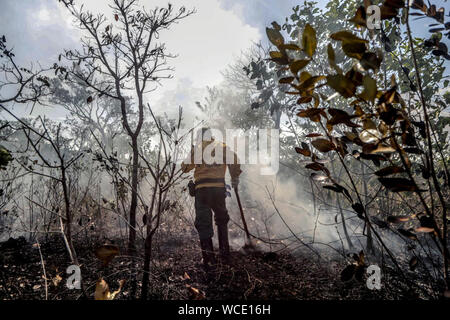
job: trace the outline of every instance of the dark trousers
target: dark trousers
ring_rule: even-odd
[[[212,211],[214,211],[214,215],[215,221],[218,226],[227,224],[229,220],[229,216],[225,205],[226,192],[224,187],[207,187],[203,188],[195,189],[195,207],[196,213],[195,222],[195,226],[199,234],[200,239],[205,239],[212,238],[214,234],[212,220]]]

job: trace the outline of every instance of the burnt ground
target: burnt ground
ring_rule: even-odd
[[[201,256],[197,241],[193,236],[155,246],[151,272],[150,299],[206,299],[219,300],[228,299],[251,300],[291,300],[295,299],[316,300],[343,299],[408,299],[416,297],[403,291],[395,276],[384,282],[381,290],[368,290],[364,279],[360,281],[353,279],[347,282],[341,281],[340,274],[347,262],[333,263],[315,260],[306,253],[296,258],[287,252],[280,253],[260,252],[246,254],[241,250],[232,252],[232,262],[230,266],[219,265],[216,271],[206,274],[201,265]],[[117,289],[119,280],[126,279],[125,285],[116,298],[122,300],[133,299],[132,288],[134,270],[140,270],[142,266],[142,257],[134,261],[124,253],[119,255],[104,269],[94,254],[95,244],[75,243],[81,267],[84,290],[69,290],[66,286],[67,277],[66,268],[70,263],[61,238],[55,237],[41,244],[41,251],[45,262],[49,300],[82,299],[93,299],[96,282],[101,276],[107,281],[112,291]],[[0,299],[5,300],[28,299],[46,299],[45,280],[38,248],[24,241],[7,244],[3,243],[0,252]],[[137,295],[139,298],[142,273],[137,273]],[[389,279],[388,273],[384,279]]]

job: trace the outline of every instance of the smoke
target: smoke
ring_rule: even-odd
[[[245,215],[248,221],[250,232],[261,239],[258,243],[259,248],[267,250],[277,250],[287,246],[294,251],[299,250],[303,252],[308,249],[301,242],[308,244],[319,252],[326,253],[332,253],[326,245],[331,245],[340,250],[341,243],[335,227],[334,214],[329,210],[316,210],[316,216],[314,212],[314,206],[311,196],[311,190],[309,186],[303,184],[301,177],[293,175],[288,179],[281,174],[269,176],[260,174],[260,165],[245,165],[241,167],[243,171],[241,177],[240,192]],[[232,229],[239,229],[242,224],[239,214],[239,210],[234,194],[227,201],[232,222]],[[238,248],[243,245],[244,237],[233,238],[233,244]]]
[[[255,133],[255,129],[271,129],[272,121],[266,110],[250,110],[249,93],[235,88],[228,80],[213,88],[196,88],[180,80],[174,92],[167,92],[161,100],[153,105],[158,115],[166,115],[170,118],[176,118],[178,110],[175,106],[181,105],[183,109],[183,117],[182,126],[184,130],[196,128],[191,138],[195,139],[195,131],[204,125],[223,131],[222,140],[226,142],[226,129],[241,129],[248,134],[237,138],[236,146],[243,142],[246,147],[246,159],[242,159],[240,183],[239,191],[250,232],[262,240],[257,245],[266,250],[276,250],[286,246],[294,250],[302,250],[301,241],[312,245],[315,250],[330,252],[329,245],[341,251],[343,234],[341,225],[335,221],[336,212],[329,208],[321,207],[316,203],[316,211],[311,195],[312,191],[309,183],[305,184],[305,178],[296,172],[282,167],[277,174],[269,175],[261,174],[263,166],[259,164],[248,164],[248,152],[255,152],[256,146],[249,140],[249,132]],[[230,238],[232,246],[237,250],[244,245],[245,237],[242,228],[242,222],[234,191],[230,189],[227,205],[231,219],[230,228]],[[193,141],[188,138],[184,143],[183,151],[187,154]],[[229,174],[226,175],[227,183],[231,186]],[[349,226],[354,221],[348,221]],[[192,215],[192,211],[185,214]]]
[[[258,245],[261,249],[274,251],[287,247],[293,251],[301,253],[309,250],[305,244],[324,256],[335,257],[350,253],[356,253],[366,248],[366,236],[364,232],[364,221],[358,218],[351,207],[341,198],[342,211],[352,247],[350,248],[344,233],[341,213],[336,203],[335,195],[331,196],[332,191],[328,191],[330,197],[326,199],[313,198],[310,181],[296,171],[281,165],[278,173],[273,175],[261,175],[262,164],[249,164],[246,157],[241,166],[242,171],[239,190],[246,219],[251,233],[260,239]],[[203,90],[185,90],[185,97],[197,98],[202,92],[207,95],[199,99],[200,105],[191,103],[184,110],[184,128],[191,128],[202,119],[210,126],[224,131],[228,129],[240,129],[263,128],[265,122],[257,123],[251,117],[252,112],[260,112],[260,110],[251,110],[245,93],[236,94],[229,83],[225,82],[220,86]],[[234,191],[230,188],[227,206],[231,218],[230,227],[230,241],[235,250],[245,245],[245,236],[242,222]],[[384,235],[394,252],[401,252],[404,247],[400,238],[387,231]],[[237,145],[241,142],[246,143],[247,152],[256,148],[245,136],[238,138]],[[287,134],[282,132],[280,142],[284,141]],[[191,143],[189,139],[186,143],[186,153]],[[227,173],[227,183],[231,186],[230,179]],[[299,172],[303,166],[298,166]],[[266,126],[271,124],[267,121]]]
[[[239,190],[242,201],[245,216],[251,233],[261,239],[258,247],[268,250],[276,250],[285,246],[294,249],[302,249],[300,240],[308,244],[315,242],[314,246],[319,251],[326,249],[327,253],[330,249],[325,245],[331,245],[340,250],[341,240],[336,231],[335,213],[326,208],[314,210],[314,206],[311,196],[312,191],[310,185],[305,183],[304,177],[293,171],[286,172],[286,168],[281,168],[277,174],[263,176],[261,168],[265,167],[260,164],[248,164],[248,158],[249,152],[255,152],[256,147],[248,137],[248,133],[236,139],[235,147],[243,142],[246,147],[246,159],[240,159],[242,171]],[[243,129],[236,126],[236,119],[248,112],[249,106],[242,95],[229,95],[229,87],[224,86],[208,92],[212,95],[201,100],[206,101],[203,108],[185,108],[185,117],[205,120],[209,124],[216,124],[216,129]],[[244,245],[245,237],[242,228],[243,224],[241,218],[234,191],[229,188],[229,196],[227,200],[227,205],[231,219],[230,228],[230,238],[232,246],[237,250]],[[227,182],[230,186],[230,176],[226,175]],[[192,124],[185,120],[185,127]],[[227,112],[222,111],[225,104]],[[225,143],[226,139],[224,134],[222,138]],[[252,125],[251,120],[246,120]],[[189,141],[185,144],[190,145]]]

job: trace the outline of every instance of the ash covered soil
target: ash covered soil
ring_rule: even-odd
[[[200,250],[196,238],[192,236],[169,242],[158,241],[161,245],[155,245],[151,273],[149,298],[156,300],[202,299],[221,300],[231,299],[248,300],[285,300],[376,299],[396,299],[417,298],[406,294],[396,282],[394,277],[384,283],[381,290],[368,290],[365,279],[359,281],[355,279],[345,282],[341,281],[340,274],[348,262],[333,262],[320,260],[307,253],[294,256],[287,251],[279,252],[261,252],[245,253],[240,249],[231,251],[231,265],[218,265],[216,270],[208,274],[202,268]],[[107,282],[111,291],[118,289],[120,280],[125,280],[125,285],[115,299],[124,300],[139,298],[142,275],[143,258],[139,257],[134,260],[126,254],[125,246],[118,244],[122,251],[108,266],[104,267],[94,254],[95,241],[76,243],[76,249],[81,267],[83,290],[69,290],[66,285],[69,275],[65,272],[70,263],[63,241],[57,236],[40,244],[46,271],[46,278],[44,275],[39,250],[34,246],[23,239],[7,241],[1,244],[0,257],[0,300],[32,299],[46,299],[46,288],[48,300],[93,299],[97,280],[101,277]],[[133,281],[136,277],[136,290],[133,289]],[[144,252],[139,248],[138,252]]]

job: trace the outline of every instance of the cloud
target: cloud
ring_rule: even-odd
[[[178,54],[177,58],[170,61],[170,65],[175,68],[174,77],[178,79],[187,78],[191,80],[193,86],[198,87],[212,86],[218,84],[222,81],[221,71],[246,49],[250,46],[252,42],[261,39],[261,34],[257,29],[244,23],[237,14],[221,7],[218,0],[192,0],[185,4],[187,8],[196,8],[196,13],[176,25],[168,32],[161,35],[161,39],[165,41],[170,52]],[[177,8],[187,1],[171,1]],[[168,90],[172,90],[177,85],[173,80],[168,86]],[[166,3],[163,1],[156,1],[157,4]]]
[[[169,61],[169,65],[176,69],[173,73],[174,79],[163,82],[163,87],[147,97],[153,105],[156,100],[166,99],[168,94],[173,94],[175,89],[187,84],[199,88],[219,84],[222,80],[221,71],[246,49],[251,45],[252,41],[259,41],[262,36],[258,29],[242,21],[242,17],[235,12],[222,7],[220,0],[171,0],[176,9],[183,5],[189,9],[196,8],[196,13],[175,25],[170,30],[161,33],[160,40],[166,43],[168,51],[179,56]],[[62,4],[54,0],[26,1],[2,0],[0,4],[0,28],[1,32],[6,34],[9,45],[14,47],[18,61],[23,64],[39,61],[43,65],[50,65],[57,61],[58,54],[64,49],[76,48],[79,44],[80,33],[72,24],[72,19]],[[76,0],[77,4],[84,4],[86,9],[91,10],[96,13],[103,13],[108,17],[112,16],[111,9],[107,6],[112,2],[108,0],[89,1],[85,0]],[[158,6],[167,6],[167,0],[158,0],[148,1],[140,0],[139,5],[149,9]],[[189,82],[178,82],[183,79]]]
[[[280,23],[284,22],[285,18],[286,17],[292,14],[292,8],[300,4],[297,0],[248,0],[244,1],[238,0],[220,0],[221,5],[224,9],[232,11],[242,18],[243,21],[251,26],[259,29],[260,33],[265,34],[265,28],[270,25],[272,21],[277,21]]]
[[[225,9],[221,6],[219,0],[192,0],[188,2],[184,0],[174,0],[170,2],[177,8],[184,5],[189,9],[195,8],[197,12],[173,27],[168,31],[161,34],[160,40],[167,44],[168,51],[178,55],[177,59],[170,60],[170,64],[176,69],[174,75],[178,78],[190,78],[195,86],[209,85],[220,81],[220,71],[253,42],[262,38],[257,29],[244,23],[236,13]],[[2,0],[0,14],[0,30],[6,34],[9,40],[9,44],[14,46],[17,56],[22,61],[50,61],[60,53],[63,48],[72,48],[77,46],[80,33],[71,24],[72,20],[61,3],[51,0],[34,1],[25,3],[13,0]],[[107,0],[93,1],[75,1],[86,6],[84,7],[96,13],[104,13],[107,17],[111,15],[111,9],[107,6],[112,2]],[[167,0],[157,0],[150,2],[141,0],[139,4],[148,8],[167,5]]]
[[[77,33],[67,22],[68,18],[61,9],[59,4],[55,1],[50,0],[32,1],[27,2],[10,0],[2,0],[0,6],[0,28],[2,35],[6,35],[8,47],[13,48],[19,63],[27,65],[31,63],[35,63],[39,61],[42,65],[47,65],[55,62],[58,55],[64,48],[76,46]]]
[[[194,87],[191,80],[188,78],[183,78],[176,81],[174,88],[165,90],[160,99],[154,103],[151,103],[152,108],[160,115],[163,113],[167,114],[171,118],[176,119],[178,115],[178,108],[180,105],[183,109],[183,124],[187,124],[189,127],[198,121],[195,117],[201,117],[202,113],[195,103],[197,101],[203,101],[207,93],[207,89],[200,87]]]

